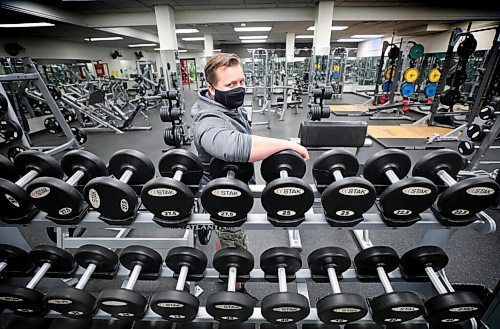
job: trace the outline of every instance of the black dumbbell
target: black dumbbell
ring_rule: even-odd
[[[18,176],[14,163],[7,158],[1,155],[0,156],[0,178],[2,178],[11,181],[18,179]]]
[[[48,176],[62,179],[63,173],[60,164],[51,156],[45,153],[37,151],[27,150],[17,155],[14,160],[15,167],[23,176],[14,183],[6,179],[0,178],[0,207],[2,211],[0,215],[0,220],[9,223],[14,223],[25,224],[31,219],[29,215],[33,213],[35,209],[29,196],[24,187],[34,179],[41,176]]]
[[[459,143],[458,148],[457,148],[459,153],[466,156],[470,155],[476,150],[480,148],[479,146],[475,145],[471,142],[467,141],[463,141]],[[500,148],[500,146],[492,145],[487,148],[489,149],[496,149]]]
[[[133,290],[136,282],[139,278],[143,279],[154,280],[158,277],[162,262],[161,254],[150,248],[142,246],[128,246],[121,251],[120,258],[120,263],[125,267],[131,271],[127,283],[123,288],[109,289],[105,289],[100,292],[97,301],[98,308],[110,314],[114,317],[120,319],[138,320],[142,318],[147,308],[148,299],[138,292]]]
[[[190,293],[184,290],[186,281],[198,281],[202,279],[207,265],[207,259],[204,253],[197,249],[190,247],[177,247],[169,250],[165,260],[166,265],[174,272],[174,277],[177,277],[177,282],[175,290],[168,290],[156,292],[151,298],[150,306],[153,311],[169,321],[176,322],[190,322],[194,320],[198,312],[199,306],[199,300]]]
[[[101,278],[104,276],[112,277],[118,267],[118,257],[115,253],[108,249],[98,245],[83,245],[74,253],[74,258],[78,265],[86,269],[75,287],[56,287],[49,290],[46,294],[43,300],[46,307],[59,313],[66,317],[78,319],[87,319],[92,318],[96,310],[96,298],[90,293],[83,290],[87,283],[92,277]]]
[[[310,186],[303,181],[302,178],[306,171],[306,165],[304,160],[297,152],[290,150],[286,150],[274,154],[263,160],[261,166],[261,174],[267,184],[263,190],[261,196],[262,205],[267,212],[268,218],[272,225],[280,227],[293,227],[297,226],[305,220],[304,214],[312,207],[314,200],[314,194]]]
[[[353,322],[362,318],[367,314],[368,310],[364,298],[356,294],[341,292],[337,276],[341,276],[351,265],[351,260],[346,250],[336,247],[323,247],[312,252],[308,257],[308,263],[313,280],[317,282],[324,282],[324,277],[331,285],[334,294],[328,295],[319,300],[316,305],[318,316],[320,320],[327,324],[335,323],[342,324]]]
[[[490,132],[490,129],[484,127],[477,124],[470,124],[467,128],[466,133],[469,138],[473,141],[482,141],[484,138],[486,134]]]
[[[206,310],[215,320],[225,323],[244,323],[253,313],[256,300],[251,297],[247,294],[235,291],[236,282],[244,282],[249,279],[249,275],[254,266],[254,259],[251,253],[242,248],[225,248],[220,250],[214,255],[213,262],[213,266],[219,273],[222,280],[227,282],[227,291],[220,291],[209,296],[206,303]]]
[[[72,275],[77,267],[72,255],[62,249],[53,246],[41,245],[32,249],[29,254],[31,261],[36,264],[39,268],[35,274],[25,287],[18,287],[7,285],[0,285],[0,308],[12,310],[15,314],[26,317],[38,317],[43,315],[47,310],[43,303],[43,294],[34,289],[44,276],[53,277],[67,277]]]
[[[356,157],[352,154],[343,150],[330,150],[322,154],[314,163],[312,171],[318,189],[322,192],[321,199],[327,222],[333,226],[354,226],[363,220],[362,214],[369,210],[374,204],[376,197],[376,192],[374,187],[370,182],[363,178],[359,177],[351,177],[356,175],[359,169],[359,163]]]
[[[48,218],[59,224],[75,224],[79,221],[78,217],[85,208],[83,195],[74,187],[77,184],[84,184],[93,178],[107,175],[107,169],[105,163],[97,156],[89,152],[82,150],[73,150],[66,153],[61,160],[61,166],[64,172],[69,178],[65,181],[52,177],[39,177],[32,181],[26,188],[31,198],[34,205],[41,210],[47,213]]]
[[[279,282],[279,292],[264,297],[261,302],[261,311],[263,316],[268,322],[278,324],[291,324],[302,320],[309,315],[310,309],[309,300],[304,296],[298,293],[287,291],[287,281],[293,281],[295,278],[295,274],[301,267],[302,263],[300,255],[296,249],[285,247],[275,247],[267,250],[261,254],[260,261],[260,267],[264,272],[268,281],[273,282]]]
[[[203,208],[210,214],[211,220],[219,226],[230,227],[240,226],[246,221],[246,217],[253,206],[254,199],[251,191],[248,185],[248,181],[253,177],[254,171],[253,163],[229,163],[215,158],[210,161],[210,175],[214,179],[204,186],[200,197]]]
[[[442,249],[436,246],[421,246],[406,252],[401,258],[401,267],[405,277],[410,278],[415,277],[428,277],[439,294],[425,301],[425,305],[427,312],[427,316],[432,323],[439,324],[455,323],[470,319],[478,315],[482,307],[482,304],[479,298],[471,292],[465,291],[449,292],[440,280],[436,272],[444,268],[448,262],[448,257]]]
[[[163,154],[159,162],[158,169],[162,177],[155,178],[147,182],[144,186],[141,192],[141,200],[144,205],[150,212],[154,214],[153,220],[160,225],[164,227],[181,227],[186,225],[189,220],[194,202],[194,198],[193,193],[187,185],[198,185],[203,175],[203,167],[201,161],[192,153],[183,149],[172,149]]]
[[[87,183],[84,189],[84,195],[85,199],[95,210],[101,214],[100,218],[108,224],[120,225],[132,222],[136,213],[139,203],[138,196],[130,185],[134,185],[143,184],[154,177],[155,169],[151,160],[147,158],[144,154],[138,151],[130,149],[124,149],[116,152],[111,156],[108,167],[108,172],[119,180],[112,177],[100,177],[94,178]]]
[[[391,226],[408,226],[415,223],[420,219],[419,214],[430,208],[432,204],[436,201],[438,194],[437,188],[433,182],[426,178],[422,177],[406,177],[410,170],[411,166],[411,159],[403,150],[395,149],[387,149],[377,152],[366,161],[363,176],[374,184],[379,185],[389,185],[380,196],[379,203],[384,215],[384,221]]]
[[[479,113],[479,117],[483,120],[488,120],[493,119],[497,116],[500,115],[500,110],[495,110],[495,108],[492,106],[486,106],[480,110]],[[496,106],[497,108],[498,109],[500,109],[500,102],[498,102]]]
[[[456,151],[449,149],[439,149],[426,154],[414,165],[413,172],[413,176],[419,176],[428,178],[436,184],[444,184],[449,187],[439,196],[437,203],[437,208],[441,216],[437,217],[445,225],[466,225],[475,220],[475,215],[491,206],[495,201],[498,195],[500,188],[498,184],[492,179],[484,176],[468,178],[461,181],[457,182],[455,178],[460,170],[464,162],[462,156]]]
[[[29,274],[33,268],[34,265],[30,258],[28,253],[24,250],[15,246],[6,244],[0,244],[0,276],[6,275],[11,276],[21,276]]]
[[[355,256],[354,261],[359,277],[366,276],[378,277],[383,286],[385,293],[374,298],[370,302],[371,311],[374,322],[381,324],[388,324],[404,322],[421,316],[424,312],[424,306],[422,301],[419,296],[412,292],[398,291],[394,291],[388,277],[387,273],[393,271],[398,268],[400,260],[395,250],[386,246],[375,246],[364,249]]]

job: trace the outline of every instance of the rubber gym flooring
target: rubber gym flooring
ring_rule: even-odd
[[[494,288],[500,278],[500,258],[498,253],[500,242],[500,231],[490,235],[484,235],[470,229],[460,229],[451,237],[446,250],[450,258],[446,273],[452,283],[473,283],[483,285],[490,289]],[[166,146],[163,141],[163,131],[166,126],[159,118],[158,108],[149,110],[148,116],[153,130],[147,131],[129,131],[122,135],[107,132],[93,133],[89,134],[85,149],[101,157],[104,161],[108,161],[113,152],[123,148],[131,148],[139,150],[144,153],[156,164]],[[325,246],[339,246],[345,248],[353,259],[359,248],[348,230],[333,230],[301,231],[303,268],[307,266],[307,257],[313,250]],[[416,247],[424,234],[424,230],[415,228],[393,230],[379,230],[371,232],[371,239],[374,245],[384,245],[391,246],[401,255],[408,250]],[[305,102],[304,107],[297,115],[292,111],[286,112],[285,121],[279,121],[273,116],[270,130],[264,126],[255,126],[253,130],[257,135],[281,138],[297,137],[299,123],[307,118],[307,107]],[[250,250],[255,257],[257,268],[260,254],[266,249],[276,246],[288,246],[288,235],[286,230],[277,229],[272,231],[248,231]],[[341,290],[360,294],[367,297],[375,296],[383,292],[381,284],[373,283],[341,283]],[[175,281],[167,278],[152,282],[138,281],[135,288],[146,295],[165,288],[174,288]],[[182,231],[156,228],[152,230],[133,230],[129,236],[134,237],[182,237]],[[247,283],[248,292],[260,300],[267,295],[278,291],[278,284],[268,283]],[[32,246],[51,243],[47,237],[44,229],[21,228],[23,235]],[[370,125],[395,125],[411,123],[408,121],[370,120],[366,117],[338,117],[331,115],[329,120],[367,120]],[[121,286],[121,280],[106,281],[102,280],[91,280],[85,289],[97,293],[104,288]],[[310,283],[309,293],[312,304],[330,292],[329,285]],[[62,142],[62,138],[46,133],[37,133],[32,138],[36,145],[56,145]],[[198,284],[205,292],[199,297],[203,306],[209,294],[225,288],[225,284],[202,282]],[[425,145],[425,139],[401,139],[383,139],[385,145],[409,145],[420,147]],[[360,163],[364,163],[369,156],[383,148],[379,143],[374,142],[372,146],[361,150],[358,154]],[[94,321],[90,328],[120,328],[124,324],[120,321]],[[83,236],[113,236],[117,231],[88,229]],[[215,235],[207,246],[199,245],[200,249],[211,259],[215,251]],[[134,328],[169,328],[164,322],[158,323],[143,322],[135,324]],[[312,151],[305,179],[309,184],[313,182],[310,169],[314,160],[321,152]],[[0,328],[22,328],[14,323],[7,327],[11,317],[3,313],[0,317]],[[54,320],[49,328],[79,328],[79,325]],[[188,110],[197,98],[195,91],[186,89],[185,95]],[[428,151],[416,149],[407,151],[414,163]],[[260,162],[255,165],[257,184],[265,184],[260,175]],[[340,103],[344,103],[350,100],[356,102],[363,98],[356,95],[348,95]],[[491,150],[486,159],[500,159],[500,152]],[[489,211],[499,225],[500,211]],[[253,212],[263,212],[260,203],[257,199]],[[265,116],[254,114],[254,121],[264,120]],[[48,290],[42,281],[37,289],[44,291]],[[0,153],[6,154],[7,146],[1,144]],[[484,166],[480,167],[491,172],[496,166]],[[446,143],[445,146],[456,149],[456,143]],[[421,116],[411,112],[409,115],[417,119]],[[163,257],[168,250],[159,250]],[[142,125],[140,117],[135,124]],[[185,146],[192,151],[195,146]],[[34,324],[28,328],[37,329]],[[293,283],[288,286],[293,289]],[[42,325],[42,321],[35,322]],[[196,328],[193,324],[189,328]]]

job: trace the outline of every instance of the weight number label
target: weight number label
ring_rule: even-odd
[[[214,307],[218,309],[231,310],[237,310],[242,309],[242,307],[238,305],[230,304],[219,304]]]
[[[461,319],[453,318],[450,318],[446,319],[442,319],[441,322],[444,323],[454,323],[459,321]]]
[[[383,322],[394,323],[402,322],[402,319],[400,318],[388,318],[383,320],[385,321]]]
[[[464,209],[456,209],[451,212],[453,215],[460,216],[464,216],[469,214],[470,212],[468,210]]]
[[[180,213],[176,211],[171,210],[167,210],[162,212],[161,211],[161,215],[165,217],[175,217],[179,215]]]
[[[66,313],[69,315],[79,316],[84,314],[84,312],[80,311],[70,311]]]
[[[24,300],[21,298],[14,297],[8,296],[0,296],[0,301],[13,302],[21,302]]]
[[[231,316],[227,315],[228,316],[221,316],[221,319],[226,320],[232,321],[236,320],[240,319],[239,318],[235,316]]]
[[[357,313],[361,311],[360,309],[354,308],[336,308],[338,309],[333,309],[333,312],[340,313]]]
[[[279,307],[273,308],[273,311],[283,313],[299,312],[301,309],[296,307],[286,306],[282,306],[284,307]]]
[[[409,187],[402,190],[403,193],[410,196],[420,196],[427,195],[431,194],[432,191],[428,188],[420,187]]]
[[[186,318],[186,316],[179,314],[172,314],[174,315],[170,315],[167,317],[174,319],[182,319]]]
[[[330,322],[333,323],[346,323],[349,321],[346,319],[331,319]]]
[[[411,215],[412,213],[412,211],[408,209],[398,209],[393,211],[394,215],[403,216]]]
[[[221,211],[217,213],[220,217],[231,218],[231,217],[235,217],[236,215],[236,213],[235,212],[224,210],[226,211]]]
[[[115,301],[109,300],[111,301],[106,301],[102,302],[103,305],[110,306],[126,306],[127,304],[127,303],[119,301]]]
[[[283,188],[278,188],[274,190],[274,193],[281,196],[296,196],[304,194],[304,190],[300,188],[292,187],[281,187]]]
[[[47,301],[48,304],[63,305],[67,305],[72,303],[72,301],[71,300],[63,299],[52,299]]]
[[[419,311],[419,308],[408,306],[403,306],[401,307],[395,307],[391,309],[392,311],[399,312],[414,312]]]
[[[348,217],[352,216],[356,213],[354,211],[348,210],[339,210],[335,213],[337,216]]]
[[[280,216],[292,216],[296,215],[296,212],[292,210],[281,210],[276,213]]]
[[[39,188],[35,188],[30,194],[30,197],[35,199],[42,198],[46,196],[50,193],[50,188],[48,187],[37,187]]]
[[[127,200],[123,199],[121,199],[120,202],[120,207],[123,212],[127,212],[129,209],[129,205]]]
[[[477,307],[469,306],[464,306],[462,307],[458,307],[449,309],[450,312],[470,312],[478,310],[478,308]]]
[[[62,208],[58,211],[59,215],[64,215],[62,216],[70,214],[72,211],[72,209],[68,207],[64,207],[66,208]]]
[[[369,190],[364,188],[358,187],[346,187],[339,190],[339,192],[340,194],[348,196],[361,196],[369,194]]]
[[[135,315],[136,314],[125,312],[121,312],[117,314],[120,316],[125,317],[134,317]]]
[[[280,318],[275,320],[278,322],[283,323],[291,322],[294,320],[290,318]]]
[[[177,191],[173,189],[163,188],[154,188],[156,189],[152,189],[147,192],[150,195],[156,197],[171,197],[176,195],[177,193]]]
[[[474,187],[466,190],[466,193],[473,196],[487,196],[491,195],[495,193],[495,190],[491,188],[485,187]]]
[[[98,192],[94,189],[90,189],[88,194],[89,198],[89,200],[93,208],[99,208],[100,206],[100,198]]]
[[[13,205],[18,208],[20,207],[20,205],[15,198],[8,194],[5,194],[5,198]]]
[[[158,303],[156,304],[158,307],[165,308],[183,308],[184,306],[183,304],[177,303]]]
[[[218,197],[227,198],[239,197],[243,194],[240,191],[232,189],[216,189],[211,192],[214,196]]]

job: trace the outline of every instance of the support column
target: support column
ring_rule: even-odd
[[[175,19],[173,7],[166,5],[161,5],[157,6],[154,6],[158,33],[160,53],[162,65],[166,77],[167,64],[170,64],[170,71],[177,72],[177,62],[176,53],[178,49],[176,33],[175,32]]]
[[[295,45],[295,33],[287,33],[286,36],[286,62],[288,62],[290,63],[294,61],[295,49],[294,51]]]
[[[313,43],[315,51],[315,55],[329,55],[330,51],[330,46],[331,30],[333,17],[334,1],[320,1],[317,6],[314,36],[314,41]]]
[[[204,53],[202,61],[202,67],[204,67],[208,59],[212,57],[213,55],[213,51],[214,47],[213,42],[213,38],[212,34],[204,34]]]

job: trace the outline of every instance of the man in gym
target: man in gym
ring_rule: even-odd
[[[310,159],[308,152],[303,146],[287,140],[257,136],[252,134],[251,125],[248,119],[246,110],[242,106],[244,101],[246,84],[244,73],[240,64],[240,59],[236,54],[226,53],[221,53],[209,59],[204,69],[208,88],[198,91],[198,100],[191,109],[191,115],[193,119],[192,128],[193,139],[198,155],[204,166],[204,175],[201,183],[206,185],[211,179],[208,168],[212,158],[217,158],[229,162],[254,162],[262,160],[277,152],[288,149],[294,150],[306,160]],[[231,247],[240,247],[248,249],[248,238],[243,230],[225,230],[217,230],[218,241],[216,243],[216,249]]]

